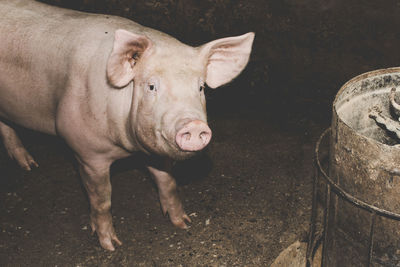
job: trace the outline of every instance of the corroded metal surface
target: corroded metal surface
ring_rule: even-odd
[[[383,115],[390,116],[389,101],[390,89],[400,86],[400,68],[392,68],[367,73],[356,77],[344,85],[338,93],[333,105],[332,130],[330,146],[329,175],[334,182],[355,198],[361,201],[392,213],[400,213],[400,148],[394,145],[400,141],[376,125],[375,121],[368,116],[368,110],[374,106],[389,107],[382,110]],[[339,197],[335,194],[331,194],[328,204],[331,211],[327,217],[329,227],[326,232],[326,248],[323,253],[326,266],[368,266],[370,260],[376,266],[394,265],[400,262],[400,225],[398,221],[380,216],[358,207]]]

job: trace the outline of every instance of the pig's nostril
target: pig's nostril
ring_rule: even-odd
[[[189,132],[185,132],[187,133],[183,133],[182,138],[187,141],[189,141],[191,137],[191,133]]]
[[[205,132],[201,132],[200,137],[201,141],[202,139],[203,144],[206,144],[208,142],[209,134],[210,133]]]

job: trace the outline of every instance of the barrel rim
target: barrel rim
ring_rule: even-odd
[[[375,144],[400,151],[400,147],[394,147],[396,146],[386,144],[376,140],[376,139],[366,136],[358,132],[352,127],[345,122],[339,115],[336,109],[336,105],[338,100],[338,97],[342,94],[344,90],[352,84],[371,77],[381,75],[394,73],[398,72],[400,75],[400,67],[394,67],[379,69],[363,73],[354,77],[343,84],[339,90],[336,94],[332,105],[332,109],[333,113],[336,118],[337,122],[339,121],[357,135]]]

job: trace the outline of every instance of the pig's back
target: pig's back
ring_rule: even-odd
[[[33,1],[19,0],[0,0],[0,117],[13,121],[28,128],[52,134],[56,134],[55,125],[55,118],[59,101],[69,88],[76,91],[69,94],[81,94],[84,98],[86,93],[84,89],[88,81],[88,69],[93,65],[105,65],[108,55],[112,48],[113,37],[112,32],[121,25],[130,25],[130,27],[137,27],[135,23],[125,19],[111,16],[89,14],[50,6]]]

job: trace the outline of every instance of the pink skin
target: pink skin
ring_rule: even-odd
[[[147,167],[152,177],[156,183],[158,188],[161,207],[164,215],[168,214],[172,223],[176,226],[182,229],[188,229],[186,222],[191,223],[191,219],[189,217],[185,212],[182,204],[178,196],[176,183],[174,178],[171,176],[172,162],[170,159],[164,159],[162,163],[162,167],[158,169],[154,167],[149,166]]]
[[[211,131],[207,124],[201,121],[197,120],[193,120],[186,124],[180,129],[176,135],[176,142],[181,150],[186,151],[198,151],[202,150],[206,146],[207,146],[211,139]]]
[[[30,171],[32,167],[38,168],[39,166],[33,158],[25,148],[14,130],[6,124],[0,121],[0,136],[5,146],[7,152],[10,158],[16,161],[19,166],[25,170]]]
[[[97,165],[96,163],[86,164],[80,162],[79,171],[88,194],[91,207],[91,212],[90,216],[91,222],[92,233],[97,232],[101,246],[106,249],[111,251],[115,250],[113,242],[118,245],[122,245],[122,242],[118,238],[112,224],[112,219],[110,211],[111,205],[111,185],[108,172],[109,172],[109,166],[99,166],[92,168]]]
[[[74,152],[79,165],[79,172],[88,194],[91,210],[90,214],[92,230],[96,232],[103,248],[112,251],[122,243],[117,236],[112,223],[111,202],[110,166],[114,161],[128,156],[139,151],[157,155],[164,160],[160,163],[150,162],[147,168],[157,185],[163,213],[168,215],[173,224],[181,228],[187,228],[187,223],[191,221],[178,197],[176,183],[171,174],[172,161],[187,158],[206,147],[210,141],[212,133],[207,124],[204,84],[216,88],[231,81],[243,70],[248,62],[255,33],[215,40],[198,47],[190,47],[165,34],[118,17],[83,13],[49,6],[35,1],[25,0],[0,1],[0,93],[0,136],[10,157],[16,160],[21,167],[28,170],[38,165],[22,144],[12,127],[4,122],[9,121],[30,129],[62,137]]]

